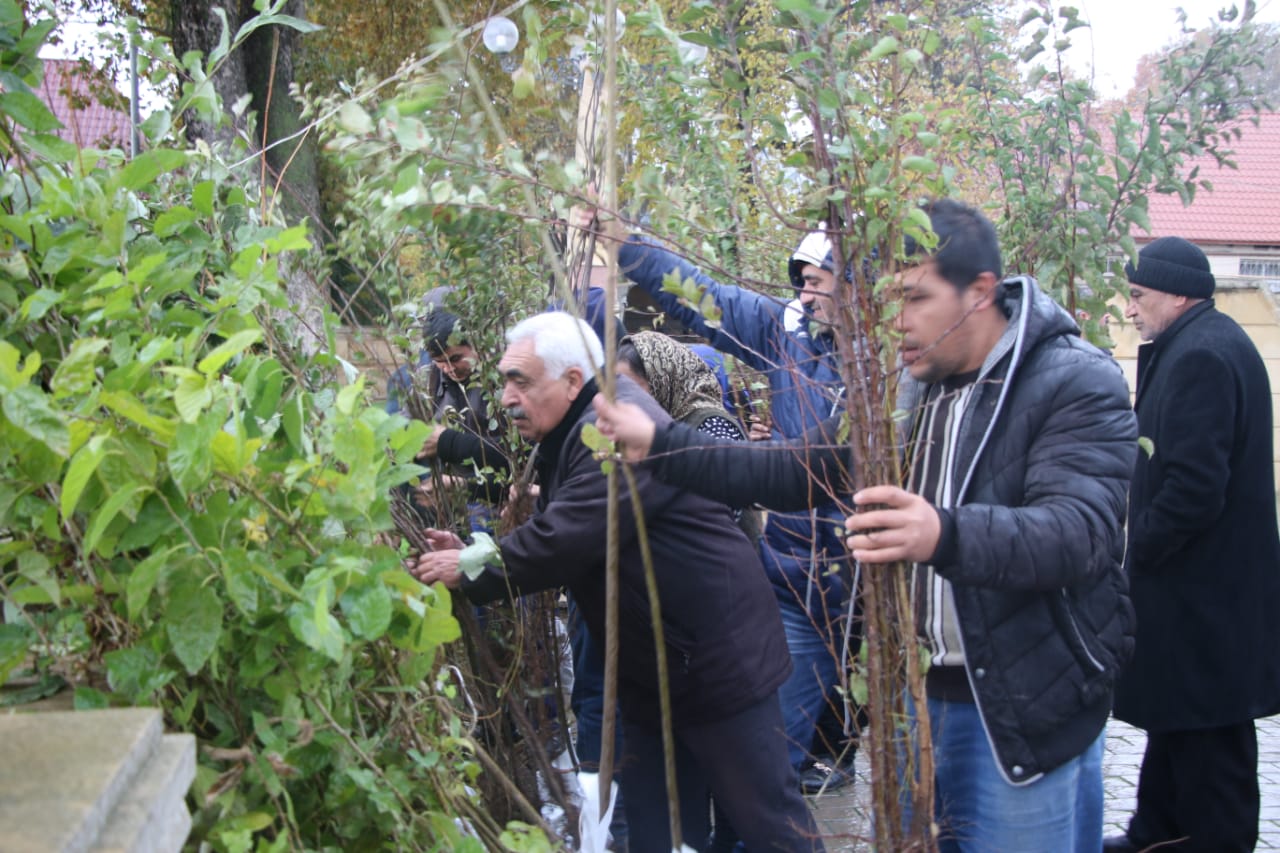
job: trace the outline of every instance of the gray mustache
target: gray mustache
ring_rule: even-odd
[[[506,407],[507,416],[512,419],[522,419],[526,417],[526,413],[523,407],[517,405],[517,406]]]

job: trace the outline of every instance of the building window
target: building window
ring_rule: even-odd
[[[1255,277],[1280,278],[1280,259],[1242,258],[1239,261],[1239,275]]]
[[[1127,258],[1123,256],[1108,255],[1105,262],[1104,278],[1109,279],[1123,272],[1123,268]]]

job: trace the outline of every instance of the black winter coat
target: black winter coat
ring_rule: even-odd
[[[1273,451],[1273,401],[1266,368],[1257,350],[1241,328],[1207,301],[1191,308],[1139,352],[1136,406],[1140,433],[1153,443],[1153,454],[1140,454],[1133,473],[1127,566],[1138,625],[1135,655],[1119,686],[1115,711],[1117,717],[1149,731],[1173,731],[1230,725],[1280,712],[1280,538],[1277,533]]]
[[[725,718],[769,697],[792,670],[776,601],[754,547],[736,525],[727,507],[637,471],[637,482],[659,595],[673,714],[676,724],[699,723]],[[540,486],[537,511],[530,520],[499,541],[504,567],[463,583],[462,590],[476,603],[567,585],[595,639],[604,646],[606,477],[581,438],[582,428],[596,419],[590,404],[596,385],[588,382],[563,421],[539,445],[536,462]],[[649,603],[629,490],[622,484],[618,514],[620,531],[619,702],[629,721],[656,727],[659,721],[656,655]],[[618,378],[618,399],[641,405],[660,424],[671,420],[658,404],[628,379]]]
[[[506,430],[506,417],[499,413],[491,413],[488,395],[478,386],[464,386],[445,375],[432,364],[429,382],[429,392],[435,420],[452,426],[438,437],[437,460],[447,466],[450,473],[468,478],[471,499],[497,504],[505,497],[510,463],[500,444]],[[477,477],[476,472],[493,471]]]
[[[970,683],[1000,767],[1011,784],[1028,783],[1081,753],[1102,731],[1110,709],[1114,684],[1132,649],[1133,619],[1121,565],[1126,490],[1137,450],[1137,431],[1125,381],[1115,361],[1080,338],[1077,325],[1027,277],[1002,282],[999,297],[1010,322],[1005,335],[987,359],[963,421],[956,468],[958,504],[946,520],[954,538],[935,568],[953,584]],[[797,442],[715,447],[690,454],[675,450],[708,443],[676,427],[660,429],[651,452],[658,475],[720,499],[791,509],[840,490],[841,472],[853,462],[848,444],[839,440],[838,416]],[[928,390],[905,377],[902,409],[911,412]]]
[[[436,460],[446,466],[449,474],[464,477],[469,481],[469,498],[499,504],[506,495],[510,461],[500,445],[507,429],[505,416],[498,412],[491,414],[488,396],[480,386],[464,386],[443,374],[424,353],[417,371],[427,371],[425,402],[432,420],[451,426],[439,436]],[[401,398],[414,392],[414,376],[407,366],[401,366],[388,381],[387,412],[408,414]],[[430,467],[431,461],[423,459],[422,463]],[[477,472],[492,472],[477,477]]]

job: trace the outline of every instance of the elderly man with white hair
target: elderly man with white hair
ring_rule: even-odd
[[[714,795],[750,850],[819,850],[824,849],[788,758],[777,691],[791,669],[777,605],[754,548],[737,527],[727,507],[657,480],[637,469],[638,508],[625,488],[619,491],[619,695],[626,751],[618,767],[626,790],[631,851],[671,851],[666,790],[661,744],[657,658],[636,517],[642,514],[657,583],[676,746],[678,798],[684,844],[701,849],[708,834],[708,794]],[[537,444],[536,467],[540,489],[536,512],[528,521],[498,541],[501,563],[470,579],[459,573],[460,540],[449,532],[429,531],[435,549],[420,557],[413,573],[425,583],[441,582],[478,603],[564,586],[572,592],[594,637],[604,640],[607,478],[580,434],[593,421],[594,371],[604,363],[599,340],[587,324],[565,313],[547,313],[528,318],[509,332],[507,349],[498,367],[505,380],[502,404],[523,438]],[[671,418],[632,381],[619,377],[617,398],[638,404],[660,424]]]

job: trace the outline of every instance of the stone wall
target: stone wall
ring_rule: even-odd
[[[335,336],[337,345],[338,355],[354,367],[370,384],[376,399],[385,399],[386,380],[404,361],[404,356],[381,329],[345,326],[339,328]]]
[[[195,738],[189,734],[164,734],[161,712],[152,708],[123,708],[85,711],[41,711],[0,714],[0,849],[8,853],[89,853],[178,853],[190,833],[191,819],[184,799],[197,771]]]

